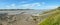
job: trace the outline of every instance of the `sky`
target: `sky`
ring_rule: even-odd
[[[60,0],[0,0],[0,9],[53,9],[58,7],[59,5],[60,7]]]

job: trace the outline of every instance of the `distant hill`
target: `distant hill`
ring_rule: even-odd
[[[0,11],[11,11],[22,10],[35,10],[33,9],[0,9]]]

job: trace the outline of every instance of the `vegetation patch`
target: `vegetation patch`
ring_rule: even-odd
[[[57,12],[49,16],[47,17],[49,18],[47,18],[43,21],[38,24],[41,25],[60,25],[60,9],[59,11],[60,7],[59,7],[53,11],[52,12],[56,11],[54,12]]]

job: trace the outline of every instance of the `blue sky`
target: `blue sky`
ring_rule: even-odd
[[[0,0],[0,9],[53,9],[59,6],[60,6],[60,0]]]

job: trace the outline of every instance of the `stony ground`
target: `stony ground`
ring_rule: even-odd
[[[21,15],[16,15],[12,18],[7,20],[7,21],[2,21],[2,24],[5,25],[37,25],[37,23],[35,23],[32,17],[28,14],[19,14]],[[9,20],[10,21],[8,21],[8,20]]]

